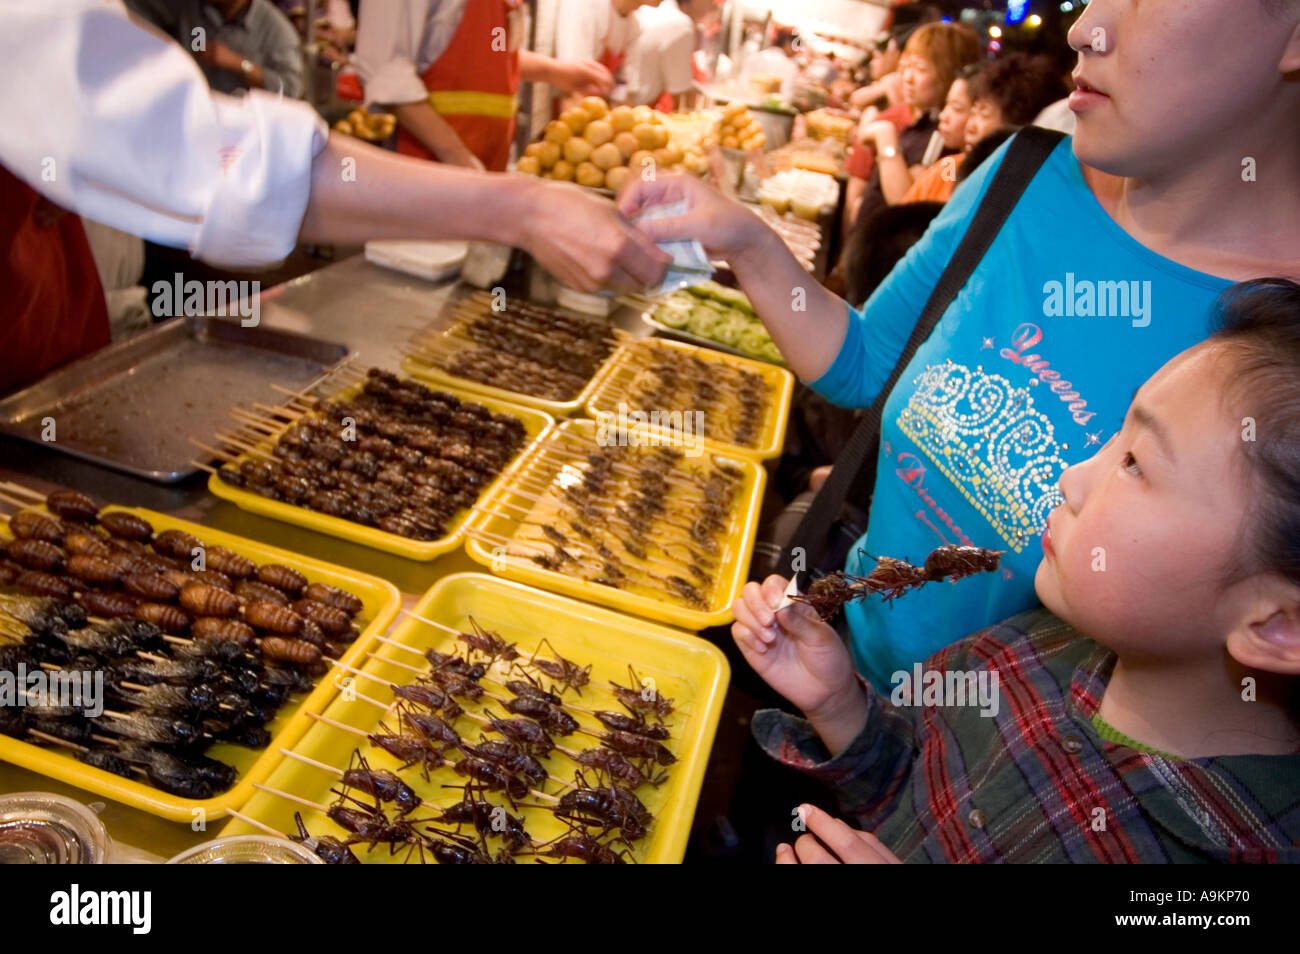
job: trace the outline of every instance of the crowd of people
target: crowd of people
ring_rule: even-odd
[[[561,281],[578,289],[651,287],[670,264],[660,244],[693,239],[727,265],[805,389],[792,423],[801,464],[763,550],[770,575],[746,585],[731,636],[751,670],[803,716],[761,711],[752,726],[764,752],[833,788],[842,820],[818,809],[802,814],[809,833],[776,851],[777,861],[1300,861],[1300,470],[1300,0],[1208,0],[1176,5],[1090,0],[1068,31],[1074,69],[1023,51],[994,55],[971,26],[939,19],[892,28],[859,63],[811,54],[798,42],[772,48],[853,124],[841,221],[843,253],[825,284],[816,283],[766,223],[710,183],[689,177],[634,178],[613,205],[573,187],[511,174],[521,82],[546,83],[558,109],[588,93],[672,110],[696,105],[700,48],[718,18],[714,0],[559,0],[553,57],[528,50],[517,0],[413,0],[322,5],[322,37],[329,57],[356,70],[365,104],[397,115],[395,152],[343,139],[302,101],[303,58],[293,5],[260,0],[126,0],[152,31],[113,3],[1,0],[0,57],[18,81],[18,136],[0,136],[0,228],[14,244],[0,276],[20,289],[0,364],[0,386],[13,386],[108,340],[87,246],[66,209],[224,265],[274,262],[301,241],[351,243],[376,238],[479,238],[524,248]],[[941,544],[1002,550],[1000,572],[847,606],[840,632],[786,598],[804,514],[830,491],[847,498],[835,530],[846,544],[814,569],[869,575],[877,554],[916,560]],[[896,690],[916,665],[1000,684],[1001,708],[916,700]],[[878,449],[851,473],[836,461],[867,407],[879,417]],[[958,262],[967,267],[921,341],[912,330]],[[633,226],[637,213],[673,201],[682,212]],[[358,172],[340,183],[345,156]]]

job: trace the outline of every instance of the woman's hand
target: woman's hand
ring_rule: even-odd
[[[588,60],[576,62],[557,62],[554,68],[552,85],[566,92],[584,96],[589,95],[607,96],[614,86],[614,79],[608,68],[596,60]]]
[[[799,813],[808,830],[793,846],[783,843],[776,847],[776,864],[902,864],[901,860],[879,841],[875,835],[855,829],[814,806],[802,805]]]
[[[773,574],[761,584],[747,583],[732,607],[736,620],[732,628],[733,637],[747,661],[760,677],[808,716],[828,746],[833,744],[822,733],[818,721],[853,713],[853,701],[861,700],[859,720],[844,744],[851,740],[861,727],[866,708],[853,663],[841,638],[833,628],[821,621],[814,610],[805,603],[795,603],[775,612],[784,597],[787,580]]]
[[[731,261],[743,251],[757,244],[757,239],[766,227],[761,219],[739,203],[728,198],[715,188],[692,176],[678,175],[658,175],[648,182],[635,177],[617,198],[618,208],[630,218],[650,207],[680,201],[687,202],[687,211],[680,216],[650,220],[637,226],[654,241],[698,240],[710,256]]]
[[[535,190],[520,207],[518,245],[524,248],[549,272],[566,285],[586,293],[607,286],[633,291],[640,291],[661,281],[672,258],[657,247],[652,239],[625,220],[610,202],[576,185],[519,178],[516,183]]]
[[[866,125],[861,134],[861,139],[864,145],[871,146],[878,150],[890,147],[897,149],[898,145],[898,131],[895,125],[887,120],[875,120]]]

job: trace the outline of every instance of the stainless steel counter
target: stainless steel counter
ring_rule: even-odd
[[[206,475],[173,487],[153,484],[12,439],[0,438],[0,479],[14,480],[44,492],[62,486],[80,490],[104,501],[146,507],[376,575],[397,585],[409,606],[438,579],[450,573],[483,569],[460,550],[430,563],[417,563],[248,513],[211,496],[206,489]],[[418,327],[436,327],[446,319],[439,314],[457,286],[453,281],[436,284],[371,265],[358,255],[268,290],[261,295],[261,322],[271,327],[295,331],[347,344],[362,363],[399,371],[401,347]],[[14,766],[0,763],[0,792],[42,790],[58,792],[86,803],[105,803],[101,816],[115,841],[165,858],[215,836],[226,820],[214,820],[206,831],[192,831],[189,825],[173,823],[53,781]],[[646,327],[625,314],[617,322],[637,334],[646,334]]]

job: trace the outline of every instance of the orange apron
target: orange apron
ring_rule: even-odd
[[[522,28],[522,0],[469,0],[449,47],[420,76],[429,93],[428,102],[456,132],[468,149],[491,171],[506,171],[515,130],[518,90],[520,83],[519,56]],[[397,148],[400,153],[426,159],[436,158],[410,134],[399,128]]]
[[[0,166],[0,287],[6,291],[0,309],[0,329],[5,345],[0,351],[0,392],[35,379],[53,367],[108,345],[110,338],[108,315],[99,276],[79,216],[52,207],[32,188]]]

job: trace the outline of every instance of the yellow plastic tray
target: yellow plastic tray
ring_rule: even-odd
[[[668,354],[693,355],[707,362],[736,367],[758,374],[769,386],[769,404],[757,442],[753,447],[702,437],[701,444],[720,453],[762,460],[779,456],[783,449],[795,380],[792,373],[771,363],[729,354],[701,346],[659,338],[640,338],[623,342],[597,375],[594,388],[586,405],[587,413],[597,418],[604,414],[617,414],[621,402],[630,411],[687,411],[695,408],[640,408],[629,403],[627,391],[633,379],[643,366],[644,358],[653,348]],[[699,409],[708,415],[708,407]]]
[[[518,646],[527,657],[545,635],[557,653],[581,664],[592,663],[591,679],[580,698],[569,691],[564,698],[581,706],[623,711],[606,689],[610,680],[629,686],[628,665],[664,695],[674,699],[678,710],[665,721],[673,735],[667,744],[679,760],[667,769],[668,780],[658,788],[644,787],[636,791],[655,819],[645,839],[635,843],[632,859],[646,863],[677,863],[683,858],[729,678],[729,666],[722,652],[704,640],[607,610],[482,574],[470,573],[445,577],[424,596],[413,612],[448,626],[465,630],[470,616]],[[293,752],[329,765],[344,767],[359,743],[372,766],[396,769],[400,763],[353,734],[318,722],[293,746]],[[321,814],[259,791],[240,812],[280,832],[295,833],[294,812],[299,811],[312,834],[344,834]],[[269,776],[266,785],[324,805],[335,800],[329,790],[338,780],[327,772],[286,757]],[[461,792],[441,785],[464,785],[464,779],[445,767],[432,772],[428,783],[415,768],[401,772],[405,781],[432,804],[444,806],[458,802]],[[325,716],[369,732],[385,714],[376,706],[336,691]],[[411,672],[384,660],[421,665],[419,655],[382,643],[374,657],[358,668],[381,679],[405,683],[415,678]],[[393,632],[391,639],[415,648],[465,648],[450,634],[407,617]],[[519,809],[534,840],[543,841],[563,834],[566,828],[543,809]],[[357,675],[354,690],[386,704],[392,692],[382,684]],[[557,752],[545,763],[553,776],[571,780],[576,765]],[[369,852],[355,845],[354,851],[364,863],[401,861],[382,846]],[[570,749],[597,745],[596,739],[577,735],[556,740]],[[234,819],[222,835],[248,834],[261,830]],[[462,716],[456,726],[467,738],[478,738],[477,726]],[[575,712],[584,726],[600,729],[594,718]],[[410,816],[425,819],[435,812],[422,806]],[[501,795],[492,793],[487,798],[510,809]],[[548,780],[546,791],[559,787]]]
[[[235,786],[213,799],[195,800],[168,794],[145,783],[126,778],[86,765],[57,748],[43,748],[0,734],[0,759],[164,818],[184,822],[217,817],[245,802],[253,792],[252,783],[263,781],[281,757],[278,749],[292,745],[311,724],[302,709],[318,710],[333,693],[332,673],[321,678],[314,690],[298,703],[291,698],[267,727],[273,738],[265,750],[256,751],[223,743],[211,746],[205,753],[235,767],[239,773]],[[365,655],[374,638],[393,621],[401,605],[401,596],[393,585],[381,579],[146,509],[112,506],[104,509],[135,514],[149,521],[158,530],[176,529],[192,534],[206,544],[223,546],[258,563],[279,563],[301,571],[311,582],[322,582],[348,590],[362,600],[363,608],[357,619],[364,624],[361,633],[340,661],[351,666]],[[3,523],[5,540],[10,539],[7,517]]]
[[[447,534],[437,540],[420,541],[285,502],[271,499],[225,482],[218,475],[211,475],[208,482],[210,493],[227,500],[244,510],[414,560],[430,561],[457,548],[462,542],[464,524],[471,511],[464,510],[448,525]],[[462,400],[478,402],[495,412],[512,415],[523,422],[527,438],[524,448],[555,424],[550,415],[532,408],[523,407],[451,386],[444,386],[440,389]],[[292,422],[288,422],[258,445],[258,449],[267,452]],[[328,399],[347,399],[359,392],[363,384],[356,384],[332,395]]]
[[[633,614],[695,631],[732,621],[731,606],[746,581],[759,516],[766,473],[754,459],[717,454],[713,456],[744,471],[741,488],[724,542],[712,599],[707,609],[693,609],[674,600],[607,586],[543,568],[523,556],[494,553],[492,547],[471,536],[475,530],[513,539],[521,521],[500,514],[533,514],[535,491],[522,491],[518,484],[522,477],[537,485],[550,485],[558,469],[554,462],[542,460],[542,453],[554,440],[570,433],[594,445],[597,424],[587,418],[564,421],[544,438],[534,443],[509,469],[504,479],[482,503],[467,523],[467,551],[472,558],[502,576],[623,610]]]
[[[440,368],[419,360],[411,355],[406,355],[401,362],[402,370],[425,383],[449,389],[457,388],[490,398],[543,411],[560,418],[579,413],[587,403],[598,381],[618,351],[617,346],[576,397],[566,401],[553,400],[521,392],[507,390],[473,380],[452,375]],[[447,345],[447,352],[451,353],[471,346],[452,336],[453,332],[464,325],[464,319],[459,319],[441,333]],[[571,313],[590,321],[600,320],[587,316]]]

